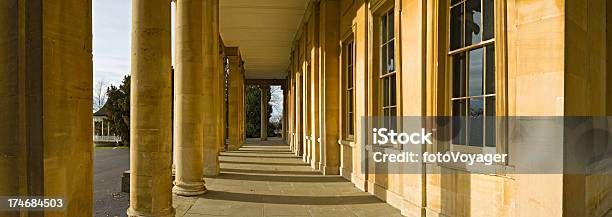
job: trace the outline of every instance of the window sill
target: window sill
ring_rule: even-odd
[[[343,139],[339,140],[338,139],[338,144],[341,145],[345,146],[354,147],[355,144],[354,141],[346,140],[341,140]]]

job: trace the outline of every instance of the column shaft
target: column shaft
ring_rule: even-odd
[[[241,134],[241,144],[244,144],[246,141],[246,93],[245,76],[244,65],[241,64],[241,68],[240,73],[241,73],[240,82],[241,87],[240,88],[241,101],[240,104],[240,112],[239,114],[241,118],[240,124],[241,124],[240,130]]]
[[[131,135],[130,160],[130,206],[127,212],[128,216],[174,216],[174,209],[172,205],[171,149],[172,135],[172,121],[171,112],[172,108],[171,83],[171,51],[170,0],[132,0],[132,43],[131,98],[130,131]]]
[[[43,196],[64,198],[65,208],[62,212],[42,212],[30,213],[26,211],[2,212],[2,216],[90,216],[93,212],[93,160],[91,96],[92,90],[92,35],[91,1],[66,0],[64,4],[50,3],[39,1],[27,1],[17,0],[2,0],[0,6],[0,137],[0,195],[9,196]],[[60,28],[66,25],[71,28]]]
[[[0,5],[0,135],[0,195],[9,196],[43,196],[64,198],[65,208],[62,212],[2,212],[2,216],[90,216],[93,212],[93,198],[92,111],[92,35],[91,0],[67,0],[60,3],[37,1],[27,1],[19,0],[1,0]]]
[[[268,85],[261,85],[260,88],[260,137],[261,141],[267,141],[268,118],[268,95],[270,86]]]
[[[290,86],[288,99],[290,104],[288,109],[290,114],[289,117],[289,131],[288,138],[289,136],[291,150],[295,153],[296,149],[296,142],[295,138],[296,128],[296,122],[297,118],[295,110],[296,104],[295,93],[296,89],[295,88],[296,82],[295,71],[292,71],[290,77]],[[295,58],[293,54],[292,59],[292,60]]]
[[[296,76],[295,94],[294,95],[296,104],[295,107],[295,135],[294,137],[295,153],[298,157],[304,155],[302,146],[303,142],[303,129],[302,118],[303,114],[302,109],[302,85],[303,87],[301,74],[298,72]]]
[[[220,170],[219,165],[218,150],[220,139],[218,121],[220,113],[219,105],[216,101],[221,95],[222,92],[217,83],[218,77],[216,69],[216,63],[218,52],[218,34],[214,29],[216,20],[215,16],[218,5],[218,0],[203,0],[203,10],[204,10],[202,31],[203,37],[202,47],[203,51],[203,72],[205,75],[203,81],[205,87],[204,94],[204,110],[202,110],[204,114],[204,148],[203,152],[204,160],[204,175],[211,177],[217,176]]]
[[[25,187],[17,177],[22,177],[27,174],[27,169],[22,162],[26,159],[25,147],[24,140],[20,138],[20,128],[22,124],[20,117],[22,113],[20,106],[20,73],[22,73],[19,66],[20,53],[19,44],[19,7],[18,0],[4,0],[0,2],[0,20],[0,81],[2,84],[0,87],[0,130],[0,167],[0,187],[0,195],[21,195],[20,187]],[[19,211],[2,213],[8,217],[16,217],[20,216]]]
[[[226,135],[225,137],[225,76],[223,64],[223,55],[221,55],[221,42],[219,34],[219,1],[215,0],[213,8],[213,31],[215,39],[214,45],[215,45],[214,51],[215,77],[215,83],[217,86],[216,88],[218,92],[215,96],[215,100],[217,108],[217,139],[216,143],[218,147],[217,150],[219,154],[224,148]]]
[[[340,110],[340,86],[341,88],[338,55],[338,45],[339,35],[337,31],[339,27],[339,18],[337,15],[339,5],[338,1],[325,0],[321,2],[320,11],[320,45],[322,53],[320,88],[321,86],[319,97],[321,105],[321,130],[321,170],[324,175],[338,175],[340,162],[340,148],[337,142],[340,138],[339,124]]]
[[[203,66],[202,51],[202,15],[203,5],[201,0],[178,0],[176,6],[176,66],[174,84],[175,104],[174,133],[174,159],[176,170],[173,192],[179,195],[190,196],[204,194],[206,190],[203,179],[203,168],[204,120],[205,97],[204,92],[205,86],[203,82],[205,75],[202,70]]]
[[[319,79],[320,68],[319,50],[319,8],[317,3],[314,8],[314,13],[308,25],[313,25],[308,33],[312,44],[310,45],[312,48],[307,55],[310,55],[310,64],[306,67],[310,67],[310,78],[310,99],[310,126],[310,164],[313,169],[318,170],[320,166],[320,142],[319,138],[320,134],[319,129]]]
[[[240,112],[240,103],[242,102],[240,94],[241,91],[240,88],[241,87],[240,82],[241,77],[240,68],[241,60],[237,50],[237,48],[227,48],[233,52],[228,52],[229,70],[229,83],[228,116],[228,125],[229,143],[228,150],[237,150],[241,147],[240,123],[241,119],[239,114]]]
[[[304,162],[310,163],[310,155],[311,150],[310,145],[311,143],[310,138],[311,130],[310,125],[311,121],[310,118],[311,114],[310,109],[310,103],[311,105],[310,96],[311,92],[310,91],[311,87],[310,76],[311,72],[306,62],[303,64],[304,72],[302,79],[302,95],[303,99],[302,104],[302,118],[301,123],[303,127],[302,136],[302,147],[303,153],[302,157]],[[305,53],[306,56],[309,53]]]
[[[220,131],[221,139],[218,150],[220,152],[224,150],[227,136],[226,125],[227,125],[226,118],[227,109],[226,106],[226,90],[225,88],[226,82],[225,74],[224,55],[221,50],[218,59],[217,63],[218,65],[217,70],[219,74],[220,78],[219,84],[222,91],[220,95],[221,97],[219,102],[220,106],[220,124],[218,127]],[[221,45],[218,49],[222,49]]]

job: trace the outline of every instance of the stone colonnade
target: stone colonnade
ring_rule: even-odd
[[[38,216],[87,216],[93,214],[93,154],[91,96],[93,84],[92,37],[92,0],[64,0],[61,4],[50,1],[2,0],[0,4],[0,83],[0,135],[3,139],[0,145],[0,195],[62,197],[65,201],[65,212],[46,211],[32,214]],[[176,171],[175,193],[182,195],[197,195],[206,191],[202,178],[207,175],[214,176],[219,173],[218,154],[225,144],[225,103],[224,92],[225,82],[224,55],[229,53],[231,73],[235,78],[229,83],[240,85],[232,93],[233,100],[229,107],[237,114],[244,114],[244,69],[237,48],[227,52],[218,38],[218,0],[177,0],[176,72],[173,86],[171,68],[171,0],[132,0],[132,51],[130,167],[130,206],[127,212],[129,216],[173,216],[172,199],[172,147],[174,139]],[[231,129],[238,129],[234,147],[239,147],[244,141],[244,115],[229,115],[240,118]],[[3,216],[23,216],[23,211],[2,212]],[[173,102],[175,107],[173,124]]]
[[[310,164],[313,169],[318,170],[327,175],[339,174],[340,160],[340,148],[338,143],[340,138],[340,104],[339,97],[341,84],[339,70],[338,47],[339,35],[337,31],[339,27],[338,6],[338,1],[328,0],[310,5],[296,36],[294,49],[291,54],[291,64],[287,81],[287,90],[283,93],[287,100],[285,108],[286,108],[287,121],[283,121],[287,136],[287,140],[292,151],[297,155],[302,157],[304,161]]]
[[[215,177],[220,174],[218,154],[225,146],[225,83],[224,54],[229,57],[230,78],[229,103],[230,114],[244,114],[244,71],[237,47],[224,49],[219,37],[218,26],[218,0],[177,0],[176,45],[177,49],[174,91],[174,124],[169,124],[172,119],[171,108],[172,104],[170,68],[170,5],[168,0],[134,0],[132,76],[131,157],[130,206],[128,216],[172,216],[174,212],[172,206],[172,192],[186,197],[205,193],[206,189],[203,176]],[[229,137],[238,139],[230,144],[230,148],[239,147],[244,141],[244,115],[230,115],[230,126],[234,126]],[[174,187],[171,180],[172,130],[169,126],[174,126],[174,161],[176,168]]]
[[[177,0],[177,49],[175,83],[172,83],[171,62],[171,49],[170,0],[133,0],[132,51],[130,167],[130,207],[127,212],[131,216],[173,216],[172,203],[172,179],[173,143],[176,168],[174,192],[180,195],[198,195],[206,191],[202,177],[219,175],[218,153],[225,147],[225,54],[229,57],[230,79],[230,104],[232,127],[232,138],[237,138],[229,147],[235,149],[245,142],[244,69],[238,48],[224,48],[218,36],[218,0]],[[6,0],[0,3],[0,80],[3,84],[0,88],[0,134],[3,139],[0,146],[0,177],[15,177],[0,180],[0,195],[64,197],[67,211],[60,213],[43,213],[43,215],[82,216],[93,214],[93,155],[91,97],[93,83],[92,40],[92,1],[66,0],[60,4],[44,1]],[[6,216],[20,216],[20,212],[2,212]]]

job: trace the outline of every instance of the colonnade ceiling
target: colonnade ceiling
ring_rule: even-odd
[[[299,27],[310,0],[219,0],[220,12],[219,17],[220,33],[226,46],[238,46],[245,63],[246,78],[250,79],[280,79],[285,78],[289,63],[289,57],[294,37]]]

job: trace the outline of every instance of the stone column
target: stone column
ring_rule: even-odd
[[[205,85],[202,81],[204,80],[202,52],[202,15],[203,5],[201,0],[177,0],[176,7],[176,39],[175,43],[176,49],[176,70],[174,76],[175,111],[174,126],[175,130],[174,145],[174,160],[176,167],[176,172],[173,190],[175,194],[186,196],[202,195],[206,190],[203,179],[203,167],[204,121],[205,97],[204,93]]]
[[[225,76],[223,64],[223,57],[222,52],[223,52],[221,39],[219,35],[219,1],[213,1],[213,20],[213,37],[215,37],[214,46],[215,46],[214,50],[215,78],[216,90],[215,99],[217,112],[217,138],[216,142],[217,148],[217,152],[220,153],[224,148],[226,135],[225,134],[225,90]]]
[[[174,216],[175,211],[172,206],[171,147],[172,138],[171,119],[172,102],[171,77],[171,49],[170,0],[132,0],[132,41],[131,102],[130,131],[131,135],[130,160],[130,206],[127,211],[127,216]]]
[[[237,150],[241,147],[240,123],[241,119],[239,114],[240,110],[241,96],[241,86],[240,84],[241,74],[240,70],[241,58],[237,47],[230,47],[226,49],[226,54],[228,58],[229,64],[229,86],[228,113],[229,111],[228,120],[228,125],[229,143],[228,150]]]
[[[220,77],[219,83],[221,92],[220,93],[220,102],[219,100],[220,108],[220,124],[218,127],[221,132],[220,133],[221,137],[221,141],[218,148],[219,152],[223,151],[225,148],[225,144],[227,136],[226,125],[227,124],[226,119],[226,114],[227,110],[226,103],[226,93],[225,87],[226,83],[225,72],[225,63],[224,65],[225,58],[224,49],[221,44],[221,40],[219,38],[219,51],[218,60],[217,64],[218,64],[217,70]]]
[[[19,60],[21,55],[20,44],[19,25],[20,17],[18,0],[4,0],[0,2],[0,20],[0,83],[0,99],[0,135],[0,173],[0,191],[0,195],[23,195],[19,188],[28,186],[18,178],[27,175],[27,168],[23,162],[26,161],[26,145],[25,140],[21,138],[25,129],[22,127],[24,119],[20,117],[23,113],[20,103],[23,94],[20,85],[23,79],[21,79],[23,72],[20,68]],[[3,215],[10,217],[16,217],[20,216],[19,211],[13,212],[3,212]]]
[[[244,64],[241,64],[241,68],[240,73],[241,71],[240,86],[241,84],[240,91],[241,100],[240,105],[240,112],[239,114],[241,118],[240,125],[241,140],[241,144],[247,143],[246,142],[246,94],[245,75]]]
[[[340,137],[339,125],[340,109],[340,100],[338,99],[340,95],[340,77],[338,57],[338,45],[339,35],[337,31],[339,27],[339,18],[337,14],[339,2],[334,0],[323,0],[320,5],[320,45],[322,53],[321,63],[320,90],[319,98],[320,102],[321,126],[320,124],[321,146],[321,163],[320,170],[325,175],[338,175],[340,162],[340,147],[337,142]]]
[[[204,10],[202,31],[203,37],[202,47],[203,51],[203,70],[204,76],[202,81],[205,87],[204,92],[204,108],[202,111],[204,114],[204,148],[203,152],[204,164],[204,176],[213,177],[219,175],[220,170],[219,165],[218,150],[220,139],[219,140],[218,120],[220,113],[216,99],[220,98],[221,91],[217,82],[218,76],[214,75],[219,73],[216,70],[216,63],[218,52],[218,32],[215,32],[214,27],[217,20],[214,18],[218,5],[218,0],[204,0],[203,3]]]
[[[307,55],[310,55],[310,63],[308,67],[310,67],[310,113],[311,111],[310,118],[310,164],[313,169],[318,170],[320,166],[320,135],[319,128],[320,130],[319,113],[319,84],[320,74],[319,60],[320,62],[319,53],[319,7],[317,3],[313,10],[313,15],[308,25],[313,25],[308,33],[311,39],[311,43],[312,48]]]
[[[302,80],[300,72],[297,72],[295,76],[295,92],[294,96],[295,106],[295,124],[294,131],[295,129],[294,141],[294,145],[295,153],[298,157],[303,155],[303,146],[302,148],[303,140],[302,136],[303,134],[303,129],[302,118],[303,114],[302,109]]]
[[[261,141],[267,141],[268,118],[268,95],[270,87],[269,85],[260,85],[260,92],[261,90],[260,99],[260,137]]]
[[[91,216],[93,212],[93,175],[92,110],[92,33],[91,0],[67,0],[60,3],[49,3],[41,1],[27,1],[19,0],[1,0],[0,6],[0,139],[0,195],[9,196],[43,196],[64,198],[65,208],[60,212],[49,211],[30,213],[26,211],[2,212],[1,216]]]
[[[288,96],[287,86],[288,86],[285,81],[285,85],[282,86],[283,96],[283,104],[282,109],[283,107],[282,116],[281,126],[282,130],[282,139],[286,142],[288,142],[287,131],[289,129],[288,126],[287,121],[289,102],[288,104],[288,99],[287,94]],[[288,80],[287,78],[286,81]]]
[[[302,77],[301,82],[302,80],[302,98],[303,96],[302,105],[302,112],[303,110],[301,124],[303,127],[301,138],[302,142],[302,149],[303,153],[302,158],[304,162],[310,164],[311,139],[310,138],[311,131],[310,118],[311,114],[310,109],[310,104],[312,103],[310,100],[310,87],[311,89],[310,74],[313,72],[310,72],[308,63],[304,63],[303,67],[305,72]]]
[[[291,144],[292,150],[294,154],[298,155],[297,146],[298,148],[298,142],[296,138],[298,127],[298,103],[296,96],[297,96],[298,79],[297,60],[297,53],[298,52],[294,51],[291,56],[291,61],[292,61],[291,65],[292,69],[291,76],[291,88],[290,92],[291,108],[291,120],[290,118],[291,124]]]

